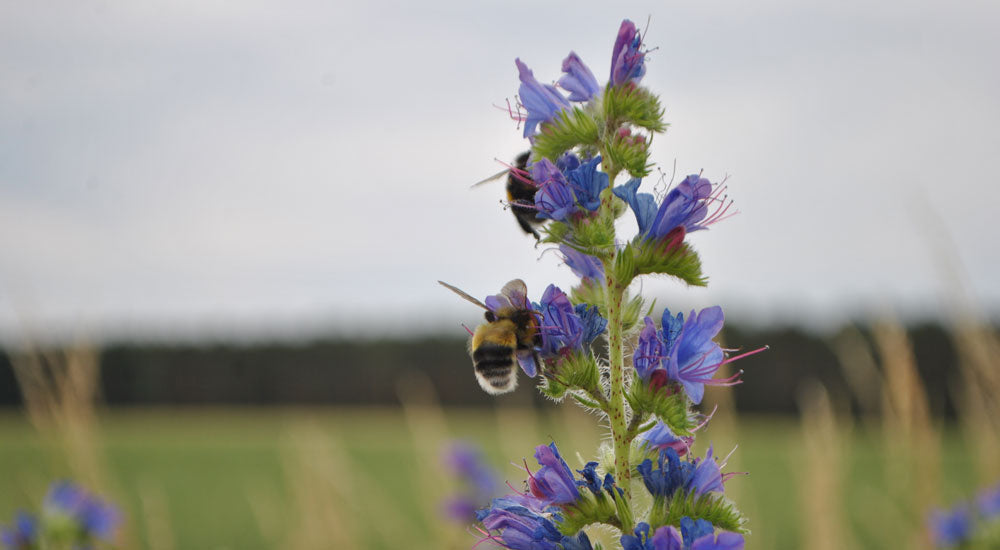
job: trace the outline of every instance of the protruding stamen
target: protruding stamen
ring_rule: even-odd
[[[729,358],[722,362],[723,365],[746,357],[751,356],[769,349],[768,344],[762,347],[742,354],[735,357]]]

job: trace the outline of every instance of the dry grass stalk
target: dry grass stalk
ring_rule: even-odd
[[[849,456],[848,442],[850,438],[843,435],[826,389],[817,382],[803,389],[799,396],[804,457],[799,487],[803,509],[801,529],[804,536],[801,547],[816,550],[848,550],[856,546],[844,514],[844,500],[842,489],[847,486],[845,472],[844,457]]]
[[[994,484],[1000,477],[1000,358],[1000,340],[994,330],[987,325],[967,317],[958,323],[953,332],[961,364],[963,382],[957,399],[963,427],[968,442],[975,455],[980,485]]]
[[[873,326],[873,335],[880,354],[884,374],[883,399],[883,440],[885,444],[886,473],[890,494],[906,508],[905,515],[908,519],[910,538],[908,548],[929,548],[930,543],[922,527],[926,511],[939,502],[940,473],[940,436],[931,419],[926,391],[917,369],[911,344],[904,328],[896,322],[886,321]],[[899,537],[897,541],[907,540]]]
[[[142,510],[142,515],[144,522],[147,545],[148,550],[174,550],[176,547],[172,531],[167,498],[161,486],[151,480],[147,480],[142,485],[139,493]]]
[[[444,521],[440,507],[445,498],[455,492],[455,481],[441,462],[441,452],[452,439],[445,416],[432,384],[426,376],[413,374],[410,378],[399,383],[397,392],[403,407],[404,417],[411,436],[414,453],[414,461],[418,469],[417,479],[421,486],[417,488],[425,505],[420,507],[424,517],[424,523],[430,530],[430,540],[427,549],[465,548],[469,546],[469,536]],[[409,547],[417,547],[411,543]]]
[[[289,513],[285,524],[289,526],[289,541],[284,547],[296,550],[318,550],[330,548],[359,548],[355,527],[359,524],[346,503],[355,493],[353,471],[344,458],[327,439],[320,427],[304,422],[290,429],[289,443],[283,454],[288,488],[291,494],[294,513]]]
[[[81,345],[67,349],[44,352],[31,349],[11,355],[11,362],[22,393],[28,418],[44,439],[50,440],[59,451],[59,458],[64,460],[74,478],[94,490],[104,489],[95,413],[100,369],[98,353],[92,348]]]

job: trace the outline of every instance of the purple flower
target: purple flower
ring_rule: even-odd
[[[541,356],[546,357],[553,357],[558,356],[567,350],[581,347],[583,342],[585,326],[566,294],[554,285],[550,284],[546,289],[537,308],[542,315],[542,319],[540,331],[542,338]]]
[[[633,355],[633,364],[639,377],[643,380],[647,380],[654,369],[661,368],[663,358],[667,355],[667,350],[653,322],[648,316],[644,318],[645,325],[639,337],[637,346]]]
[[[600,87],[591,71],[573,51],[568,56],[562,63],[562,70],[564,74],[558,81],[559,86],[570,92],[569,101],[586,102],[591,99],[600,91]]]
[[[656,448],[662,450],[670,448],[680,456],[684,456],[687,453],[694,441],[694,436],[688,436],[680,437],[675,435],[665,423],[659,421],[654,427],[639,435],[639,439],[647,448]]]
[[[531,166],[532,179],[540,185],[535,195],[535,205],[538,210],[537,217],[563,221],[577,208],[573,192],[562,172],[551,161],[543,158]]]
[[[581,166],[567,173],[569,184],[573,191],[580,206],[592,212],[599,208],[601,200],[600,193],[609,186],[609,177],[606,173],[597,171],[597,166],[601,161],[602,157],[598,156],[580,165]]]
[[[37,543],[38,531],[36,518],[24,512],[18,512],[12,525],[9,527],[0,526],[0,543],[6,548],[10,550],[17,550],[31,548]]]
[[[462,491],[448,499],[445,503],[444,509],[447,516],[456,521],[468,522],[474,518],[475,510],[498,493],[498,477],[490,466],[484,461],[478,448],[470,444],[461,442],[454,442],[443,455],[442,462],[456,476]]]
[[[932,512],[930,519],[930,527],[937,545],[945,547],[955,546],[968,539],[972,531],[972,515],[968,506],[960,505],[949,511],[936,510]]]
[[[652,538],[652,550],[682,550],[683,546],[683,541],[682,536],[674,526],[663,526],[656,530]]]
[[[574,273],[584,281],[588,280],[597,281],[603,283],[605,278],[603,264],[595,257],[578,251],[564,244],[560,244],[559,249],[563,256],[566,264]]]
[[[549,519],[509,499],[501,498],[494,500],[490,508],[480,511],[476,516],[487,530],[500,532],[499,536],[490,535],[486,537],[513,550],[558,550],[558,544],[564,537]]]
[[[698,224],[708,216],[708,208],[707,204],[712,197],[714,187],[708,179],[691,174],[676,187],[668,192],[660,206],[649,228],[648,238],[661,239],[678,227],[683,226],[687,234],[705,228],[716,220],[711,219],[703,225]]]
[[[723,477],[720,466],[713,456],[713,449],[711,445],[704,459],[696,458],[693,463],[694,467],[690,478],[686,484],[686,488],[694,492],[699,495],[709,492],[724,492]]]
[[[520,101],[527,111],[523,136],[528,137],[534,134],[538,124],[552,120],[558,113],[570,107],[569,103],[553,85],[543,85],[536,80],[531,70],[517,58],[515,62],[519,72],[520,85],[519,90]]]
[[[587,487],[595,496],[602,494],[602,486],[601,479],[596,470],[598,462],[587,462],[583,470],[576,470],[583,477],[583,481],[576,481],[576,484],[580,487]]]
[[[721,307],[714,306],[703,310],[696,315],[693,310],[677,336],[666,362],[667,373],[670,379],[680,383],[694,404],[699,404],[703,397],[705,384],[727,384],[733,380],[711,380],[715,373],[725,361],[725,354],[719,345],[712,340],[723,327],[724,317]]]
[[[1000,484],[990,489],[987,489],[981,492],[977,499],[980,515],[987,520],[991,520],[1000,516]]]
[[[620,27],[613,51],[610,76],[610,85],[615,86],[627,83],[637,84],[645,73],[644,57],[645,53],[641,52],[641,36],[636,27],[630,20],[624,20]]]
[[[691,550],[743,550],[745,542],[743,536],[737,533],[729,532],[720,532],[716,538],[714,534],[709,534],[695,540],[691,546]]]
[[[86,536],[92,536],[110,541],[120,520],[119,512],[115,507],[90,494],[83,489],[67,481],[59,481],[52,485],[45,499],[44,506],[46,514],[67,516],[76,522]]]
[[[489,465],[485,462],[479,449],[470,444],[462,442],[454,442],[443,456],[443,462],[458,478],[472,487],[481,494],[487,494],[487,500],[497,488],[497,476]]]
[[[529,478],[529,488],[534,496],[548,505],[553,504],[567,504],[577,501],[580,496],[571,471],[560,455],[554,443],[536,447],[535,458],[542,467]]]

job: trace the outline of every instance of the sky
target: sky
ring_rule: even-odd
[[[646,86],[660,95],[671,128],[652,142],[653,158],[668,176],[695,173],[727,182],[740,214],[689,238],[701,255],[710,287],[692,290],[668,279],[644,280],[641,288],[675,310],[722,304],[730,318],[752,323],[824,326],[873,315],[933,318],[946,315],[962,295],[986,316],[1000,312],[1000,248],[994,244],[1000,119],[1000,6],[993,2],[830,2],[767,1],[570,3],[433,1],[429,2],[82,2],[0,2],[0,338],[259,338],[341,334],[370,336],[460,332],[459,322],[476,323],[482,313],[435,284],[440,278],[481,297],[496,292],[508,280],[522,277],[535,297],[551,282],[567,287],[575,280],[558,255],[533,246],[501,204],[503,185],[468,188],[527,148],[519,129],[499,107],[518,92],[514,57],[520,57],[542,82],[557,80],[561,61],[572,49],[605,81],[618,23],[627,17],[648,28]]]

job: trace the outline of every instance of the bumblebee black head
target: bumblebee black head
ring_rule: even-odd
[[[496,321],[496,316],[493,311],[491,311],[487,310],[484,315],[486,321],[491,323],[495,321]]]

